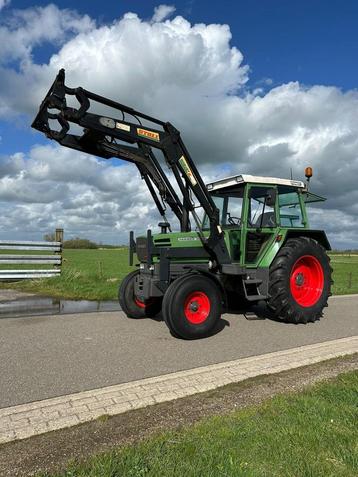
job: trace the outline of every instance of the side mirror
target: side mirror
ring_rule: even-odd
[[[277,190],[272,188],[267,190],[266,199],[266,205],[271,206],[269,207],[274,207],[276,202]]]

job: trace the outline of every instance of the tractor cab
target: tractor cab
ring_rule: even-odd
[[[207,188],[220,212],[220,223],[226,237],[226,241],[232,260],[243,265],[257,265],[264,256],[266,251],[281,234],[282,229],[301,229],[308,228],[308,222],[305,204],[309,202],[324,201],[324,198],[308,192],[305,183],[301,181],[269,177],[246,175],[239,175],[223,179],[207,184]],[[209,221],[207,215],[203,217],[203,229],[209,229]]]

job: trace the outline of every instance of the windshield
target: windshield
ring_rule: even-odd
[[[220,216],[220,222],[221,226],[226,227],[237,227],[241,225],[242,200],[242,190],[241,193],[224,194],[218,194],[212,195],[212,197],[216,206],[219,210]],[[210,226],[208,217],[205,213],[203,220],[203,229],[209,229],[209,225]]]

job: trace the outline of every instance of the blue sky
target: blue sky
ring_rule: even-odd
[[[182,15],[192,23],[217,23],[230,25],[233,45],[239,45],[245,61],[250,67],[250,77],[247,87],[252,88],[259,86],[268,88],[264,81],[268,78],[273,81],[270,87],[295,80],[307,85],[333,85],[346,90],[357,88],[358,78],[358,40],[357,33],[358,11],[358,2],[350,0],[343,1],[331,0],[302,0],[298,2],[283,0],[254,0],[248,1],[236,0],[221,0],[219,4],[203,0],[181,0],[169,4],[175,4],[177,14]],[[101,24],[111,22],[129,11],[137,12],[142,19],[150,18],[159,1],[147,0],[109,0],[105,2],[78,0],[60,0],[53,2],[61,8],[75,8],[78,12],[89,15]],[[28,148],[34,141],[34,136],[29,130],[27,121],[17,121],[17,126],[0,120],[0,135],[15,140],[3,142],[2,153],[13,153],[17,147]],[[34,50],[34,57],[39,63],[47,61],[55,49],[53,45],[46,44]],[[1,13],[5,16],[10,8],[21,9],[36,5],[46,5],[51,2],[43,1],[32,2],[17,0],[12,0],[8,8]],[[37,135],[37,141],[44,141]]]
[[[175,4],[177,14],[182,15],[193,23],[214,23],[229,24],[233,37],[232,44],[238,44],[252,70],[251,83],[270,76],[278,84],[294,80],[307,84],[335,85],[345,89],[357,88],[358,68],[356,59],[358,55],[357,23],[358,19],[358,2],[351,0],[340,1],[336,0],[302,0],[298,2],[283,0],[253,0],[249,1],[235,0],[222,0],[218,3],[205,0],[181,0],[167,4]],[[81,13],[87,14],[103,23],[111,21],[129,10],[139,14],[141,18],[150,18],[159,1],[147,0],[107,0],[107,2],[76,0],[76,2],[64,0],[53,2],[61,8],[74,8]],[[46,1],[31,2],[18,0],[12,0],[11,4],[12,8],[25,8],[31,5],[48,5]]]
[[[299,2],[276,0],[229,1],[180,0],[166,3],[174,8],[168,15],[154,20],[153,12],[162,2],[149,0],[85,1],[42,1],[0,0],[0,211],[3,217],[0,235],[27,232],[30,238],[40,235],[54,225],[63,225],[71,236],[80,234],[115,243],[124,236],[124,224],[135,225],[138,215],[130,212],[139,209],[150,227],[158,221],[140,182],[133,182],[133,188],[141,197],[141,202],[128,191],[125,197],[117,192],[125,180],[132,179],[135,170],[68,153],[29,128],[37,107],[59,67],[65,66],[70,86],[83,86],[173,122],[182,130],[184,137],[206,178],[217,178],[225,163],[225,172],[287,176],[291,168],[298,177],[306,165],[313,165],[315,173],[313,184],[316,192],[329,197],[324,207],[313,209],[313,225],[328,229],[334,246],[345,248],[357,245],[358,227],[354,227],[358,201],[355,179],[358,173],[358,33],[358,1],[304,0]],[[83,174],[87,163],[92,170],[93,176]],[[111,185],[107,184],[109,173],[117,179]],[[44,209],[51,218],[48,222],[42,217]],[[128,11],[136,13],[138,17],[127,16]]]

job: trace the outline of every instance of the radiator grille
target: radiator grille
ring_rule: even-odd
[[[147,259],[147,239],[144,237],[138,237],[136,240],[136,251],[138,259],[142,262],[146,261]]]

